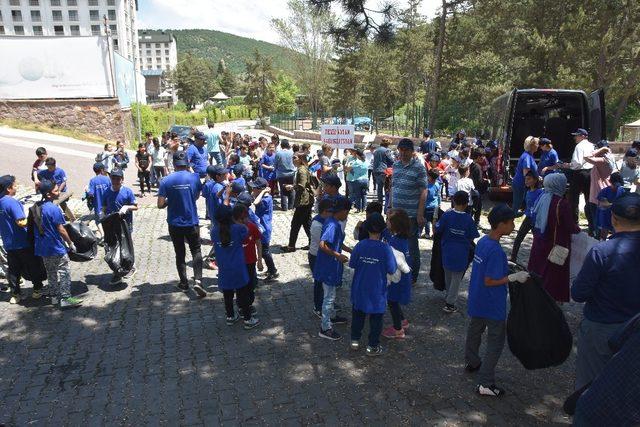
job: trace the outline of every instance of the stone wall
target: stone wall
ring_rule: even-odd
[[[45,124],[54,127],[66,128],[100,136],[108,140],[122,140],[129,141],[130,137],[127,131],[131,117],[130,112],[122,111],[116,97],[106,99],[68,99],[46,100],[0,100],[0,119],[13,119],[28,122]]]

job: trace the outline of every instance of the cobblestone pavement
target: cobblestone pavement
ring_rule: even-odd
[[[482,398],[474,394],[474,376],[464,373],[463,349],[467,320],[464,309],[450,316],[442,312],[443,298],[427,281],[431,240],[421,239],[422,271],[406,314],[412,324],[405,341],[383,342],[386,352],[381,358],[370,358],[348,350],[348,340],[331,342],[318,338],[319,319],[312,314],[312,289],[305,251],[273,256],[281,274],[280,283],[259,286],[256,305],[263,325],[252,331],[244,331],[240,325],[226,326],[221,293],[216,291],[215,272],[205,270],[205,284],[211,292],[204,301],[177,291],[174,259],[165,221],[166,212],[149,205],[134,214],[137,273],[127,286],[109,287],[110,271],[102,259],[72,265],[73,293],[84,297],[84,306],[67,312],[27,298],[25,305],[9,306],[7,293],[0,295],[0,422],[9,425],[158,425],[292,425],[308,424],[466,425],[471,424],[504,425],[570,424],[570,419],[561,412],[562,401],[572,390],[575,354],[560,367],[538,371],[526,371],[506,348],[496,371],[498,381],[508,392],[502,399]],[[273,242],[276,246],[287,242],[291,213],[276,212]],[[581,314],[579,304],[563,306],[574,332]],[[338,300],[346,308],[351,274],[346,268],[344,285]],[[466,303],[467,274],[459,300],[462,309]],[[208,249],[207,226],[202,227],[205,254]],[[528,256],[530,239],[524,242],[521,257]],[[351,215],[348,231],[361,216]],[[308,243],[303,233],[298,240],[299,247]],[[348,326],[337,326],[340,332],[348,333]]]

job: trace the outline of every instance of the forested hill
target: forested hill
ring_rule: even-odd
[[[185,52],[190,52],[196,56],[212,61],[216,65],[222,58],[234,74],[245,72],[245,60],[251,57],[256,48],[263,55],[272,57],[274,70],[291,70],[287,58],[288,49],[271,43],[243,37],[227,33],[212,30],[194,29],[188,30],[170,30],[176,38],[179,59]]]

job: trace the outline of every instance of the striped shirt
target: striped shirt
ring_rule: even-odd
[[[393,166],[392,190],[392,207],[404,209],[410,218],[416,218],[420,196],[427,186],[427,176],[425,167],[422,161],[413,157],[410,162],[405,166],[401,161],[396,161]]]

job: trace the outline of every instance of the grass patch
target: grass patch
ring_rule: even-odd
[[[26,122],[21,120],[11,119],[0,119],[0,125],[7,126],[13,128],[31,131],[43,132],[72,138],[90,142],[99,143],[103,144],[109,142],[108,140],[97,135],[86,133],[73,129],[51,126],[45,124]]]

